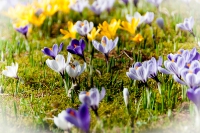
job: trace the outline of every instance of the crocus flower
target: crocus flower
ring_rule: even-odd
[[[144,82],[142,83],[146,83],[150,73],[150,69],[151,67],[147,62],[146,60],[145,62],[141,63],[140,62],[136,62],[133,66],[134,67],[129,68],[129,72],[126,72],[126,75],[133,80],[138,80]]]
[[[66,63],[65,64],[65,59],[63,55],[58,54],[55,59],[56,60],[52,60],[48,59],[46,61],[47,66],[53,70],[61,74],[62,78],[64,76],[66,65],[68,65],[70,61],[71,57],[71,55],[72,54],[68,53],[68,58]]]
[[[129,89],[125,88],[123,90],[123,96],[126,107],[128,106],[129,94],[128,90]]]
[[[72,109],[73,108],[68,108],[66,111],[68,115],[64,118],[78,128],[82,129],[83,131],[87,133],[88,131],[89,133],[90,121],[90,115],[89,110],[87,104],[82,104],[79,108],[78,110]]]
[[[8,77],[14,78],[18,79],[17,73],[18,69],[18,63],[16,63],[14,64],[13,62],[11,66],[7,66],[6,65],[5,70],[2,71],[2,74]]]
[[[86,20],[82,21],[77,21],[75,25],[75,28],[78,33],[82,36],[87,36],[87,35],[92,29],[94,24],[92,23],[94,22],[89,22]]]
[[[144,23],[146,19],[145,16],[140,16],[142,15],[138,12],[135,12],[133,16],[132,16],[128,14],[126,16],[126,20],[130,23],[131,23],[133,18],[136,18],[134,19],[139,20],[138,25],[137,24],[138,28],[142,23]]]
[[[130,39],[138,43],[142,41],[143,41],[144,38],[143,38],[141,34],[138,34],[133,38]]]
[[[121,1],[125,3],[124,4],[128,5],[129,0],[123,0]]]
[[[122,21],[122,27],[119,27],[122,29],[127,31],[131,34],[134,35],[138,25],[139,21],[139,19],[137,19],[133,18],[131,22],[131,23],[124,21]]]
[[[162,29],[164,29],[164,21],[162,17],[158,18],[156,20],[157,25]]]
[[[163,0],[148,0],[146,1],[156,6],[156,7],[160,7],[159,6]]]
[[[81,66],[78,61],[75,61],[71,64],[67,64],[66,69],[66,71],[70,77],[74,79],[82,73],[86,68],[86,63],[84,62],[85,63]]]
[[[52,57],[54,60],[55,58],[62,49],[63,45],[63,43],[61,43],[59,49],[57,44],[54,44],[52,48],[43,47],[45,48],[41,50],[43,51],[42,52],[46,55]]]
[[[105,0],[107,4],[106,8],[108,12],[110,11],[113,6],[115,2],[115,0]]]
[[[183,23],[180,23],[176,25],[179,29],[183,30],[188,31],[194,36],[195,36],[193,32],[194,21],[193,17],[189,17],[191,18],[185,18]]]
[[[187,90],[187,95],[190,100],[197,106],[198,110],[200,110],[200,88],[194,88],[196,89],[191,88]]]
[[[113,42],[111,38],[110,40],[105,36],[103,36],[101,40],[101,43],[98,42],[94,40],[92,41],[93,45],[95,48],[96,49],[104,54],[107,62],[108,62],[108,60],[109,52],[115,48],[117,44],[118,40],[118,36]]]
[[[71,53],[71,54],[75,54],[81,57],[81,59],[82,57],[85,62],[84,54],[85,44],[85,43],[83,39],[77,40],[78,39],[73,39],[73,41],[72,39],[70,43],[67,47],[67,51]]]
[[[110,39],[114,39],[116,37],[116,33],[118,29],[120,26],[121,20],[112,19],[109,25],[108,22],[104,21],[103,24],[99,24],[98,29],[100,30],[100,34],[99,34],[101,37],[106,36]]]
[[[107,2],[104,0],[97,0],[93,2],[90,8],[90,10],[92,10],[96,15],[100,15],[102,12],[106,10],[107,6]]]
[[[92,108],[92,109],[96,114],[99,106],[100,101],[104,98],[104,97],[106,93],[106,91],[104,87],[103,86],[101,92],[98,92],[100,91],[96,88],[91,88],[89,92],[84,91],[80,92],[79,96],[79,100],[83,103],[85,103]],[[96,115],[98,116],[97,113]]]
[[[151,66],[151,67],[149,71],[150,71],[149,74],[149,78],[153,78],[153,79],[157,80],[159,79],[155,79],[157,75],[157,73],[159,69],[162,65],[162,58],[161,55],[157,61],[156,60],[153,56],[147,63]],[[158,80],[157,82],[159,82]]]
[[[89,3],[88,0],[76,0],[76,2],[70,5],[70,7],[71,9],[80,13],[85,9],[83,8],[89,7]]]
[[[72,124],[65,119],[66,118],[68,114],[67,114],[66,110],[63,110],[62,112],[58,114],[58,117],[55,116],[53,119],[56,126],[62,129],[62,130],[69,131],[73,126],[73,124]]]
[[[75,28],[72,22],[70,21],[68,21],[68,31],[61,29],[60,30],[61,33],[64,34],[64,37],[61,38],[65,39],[70,38],[75,39],[76,37],[76,33],[77,33]]]
[[[90,41],[94,40],[99,33],[100,29],[96,30],[96,28],[94,27],[91,32],[91,33],[87,35],[87,37]]]
[[[145,23],[151,25],[152,22],[154,18],[154,13],[152,12],[147,12],[144,17],[145,17]]]
[[[22,34],[27,38],[28,29],[28,25],[27,25],[23,27],[16,28],[16,30]]]

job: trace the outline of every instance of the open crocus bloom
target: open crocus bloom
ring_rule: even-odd
[[[84,54],[85,44],[85,43],[83,39],[77,40],[78,39],[74,39],[69,43],[71,44],[67,46],[67,51],[73,54],[75,54],[79,56],[84,59],[85,62]]]
[[[78,33],[82,36],[86,36],[93,28],[94,25],[93,22],[89,22],[86,20],[82,21],[77,21],[75,25],[75,28]]]
[[[133,16],[132,16],[128,14],[126,16],[126,20],[130,23],[131,23],[133,18],[136,18],[134,19],[139,20],[138,25],[137,24],[138,28],[142,23],[144,23],[146,18],[144,17],[146,16],[140,16],[142,15],[138,12],[135,12]]]
[[[191,17],[189,18],[185,18],[183,23],[180,23],[176,25],[179,29],[183,30],[188,31],[191,33],[193,33],[194,19],[195,18]]]
[[[53,118],[55,125],[63,130],[68,130],[72,128],[73,126],[73,124],[72,124],[65,119],[68,114],[67,113],[64,109],[62,112],[58,114],[58,117],[55,117]]]
[[[79,94],[79,100],[83,103],[85,103],[89,106],[95,111],[97,110],[100,102],[104,97],[106,93],[106,91],[104,87],[103,86],[101,92],[98,92],[100,91],[96,88],[91,88],[89,92],[83,91]]]
[[[108,56],[110,51],[116,47],[118,40],[118,36],[113,42],[111,38],[110,40],[105,36],[103,36],[101,40],[101,43],[98,42],[94,40],[93,42],[92,40],[93,45],[96,49],[104,54],[108,62]]]
[[[14,64],[13,62],[11,66],[7,66],[6,65],[5,70],[2,71],[2,74],[8,77],[14,78],[18,78],[17,74],[18,68],[18,63],[16,63]]]
[[[61,76],[63,76],[65,71],[66,65],[69,64],[71,57],[72,57],[70,53],[68,53],[68,58],[66,63],[65,64],[65,59],[63,55],[57,55],[55,59],[56,60],[52,60],[48,59],[47,58],[46,63],[48,66],[49,67],[53,70],[61,74]]]
[[[81,129],[85,132],[87,133],[89,131],[90,123],[90,115],[89,110],[87,104],[82,104],[79,108],[78,110],[72,109],[73,108],[69,108],[65,111],[67,112],[67,116],[64,118],[75,126]]]
[[[71,64],[67,64],[66,69],[66,71],[70,77],[75,79],[77,77],[86,69],[86,63],[84,62],[85,63],[81,66],[78,61],[75,61]]]
[[[76,2],[70,5],[70,7],[71,9],[80,13],[85,9],[83,8],[89,7],[89,3],[88,0],[76,0]]]
[[[62,49],[63,45],[63,43],[61,43],[59,49],[57,44],[54,44],[52,48],[48,48],[46,47],[43,49],[42,50],[43,53],[48,56],[52,57],[54,60],[55,58]]]

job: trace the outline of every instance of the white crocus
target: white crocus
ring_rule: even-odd
[[[66,131],[71,129],[73,126],[73,124],[72,124],[65,119],[68,114],[67,113],[64,109],[62,112],[58,114],[58,117],[55,117],[53,118],[55,125],[63,130],[67,130]]]
[[[68,64],[66,67],[66,71],[71,78],[75,78],[81,74],[86,68],[86,63],[84,62],[85,63],[81,66],[78,61],[74,61],[72,64]]]
[[[144,24],[145,19],[146,20],[145,16],[142,16],[139,12],[135,12],[133,16],[132,16],[128,14],[126,16],[126,20],[131,23],[133,18],[138,19],[139,19],[138,28],[143,22]]]
[[[48,59],[46,61],[47,66],[53,70],[61,74],[62,75],[64,75],[65,69],[67,64],[68,65],[69,64],[71,57],[72,57],[70,53],[68,53],[67,61],[65,64],[65,59],[63,55],[58,54],[55,59],[56,60],[52,60]]]
[[[17,74],[18,68],[18,63],[16,63],[14,64],[13,62],[11,66],[7,66],[6,65],[5,70],[2,71],[2,74],[8,77],[14,78],[18,78]]]
[[[128,106],[129,93],[127,88],[124,88],[123,92],[123,96],[126,107]]]

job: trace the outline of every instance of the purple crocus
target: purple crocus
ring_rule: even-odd
[[[22,27],[16,28],[16,32],[17,31],[24,35],[25,37],[26,38],[27,38],[28,26],[27,24],[26,26]]]
[[[67,47],[67,51],[71,53],[71,54],[75,54],[81,57],[81,59],[82,57],[85,62],[84,51],[85,47],[85,43],[83,39],[77,40],[78,39],[73,39],[73,41],[72,39],[70,43]]]
[[[63,45],[63,43],[61,43],[58,49],[58,45],[56,44],[54,44],[52,48],[43,47],[45,48],[41,50],[43,51],[42,52],[46,55],[52,57],[54,60],[55,58],[62,49]]]
[[[129,1],[130,0],[122,0],[122,2],[124,2],[127,6]]]
[[[106,10],[107,6],[107,2],[104,0],[98,0],[94,1],[90,7],[90,11],[91,9],[96,15],[100,15],[102,12]]]
[[[126,75],[133,80],[138,80],[144,82],[142,83],[146,83],[150,73],[151,64],[150,66],[146,60],[145,62],[141,63],[140,62],[136,62],[130,69],[129,67],[129,72],[126,72]]]
[[[64,118],[78,128],[82,129],[83,131],[87,133],[89,132],[90,122],[90,116],[89,109],[87,105],[88,104],[82,104],[79,108],[78,110],[72,109],[73,108],[68,108],[66,111],[68,115]]]
[[[189,18],[185,18],[183,23],[180,23],[176,25],[179,29],[183,30],[188,31],[195,37],[195,34],[193,33],[194,19],[195,18],[191,17]]]
[[[92,30],[94,25],[93,22],[89,22],[86,20],[82,21],[77,21],[74,26],[76,30],[81,36],[85,36]]]
[[[110,40],[105,36],[103,36],[101,40],[101,43],[100,43],[95,40],[92,41],[93,45],[95,48],[96,49],[104,54],[107,62],[108,62],[108,60],[109,52],[115,48],[117,44],[118,40],[118,38],[117,36],[113,42],[111,38]]]
[[[157,77],[158,67],[159,69],[162,65],[162,58],[161,55],[157,61],[156,60],[153,56],[148,62],[148,65],[152,66],[151,67],[149,71],[150,71],[149,74],[149,78],[155,79],[158,83],[159,82]]]
[[[104,87],[103,86],[101,92],[98,92],[100,91],[96,88],[91,88],[89,92],[83,91],[79,94],[79,99],[82,103],[86,103],[87,105],[91,107],[91,108],[95,113],[98,118],[98,114],[97,112],[100,101],[103,99],[106,93],[106,91]]]
[[[151,24],[154,19],[154,13],[152,12],[147,12],[145,15],[145,23],[151,25]]]
[[[148,0],[146,1],[154,5],[158,8],[161,3],[163,0]]]
[[[76,2],[71,5],[70,6],[71,9],[80,13],[85,9],[83,8],[89,7],[89,5],[88,0],[77,0]]]
[[[158,18],[156,20],[157,25],[162,29],[164,29],[164,21],[162,17]]]
[[[191,88],[187,90],[187,95],[190,100],[195,104],[199,111],[200,111],[200,88],[194,88],[196,89]]]

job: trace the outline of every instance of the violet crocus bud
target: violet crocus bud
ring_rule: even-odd
[[[145,15],[145,23],[151,25],[151,24],[154,19],[154,13],[152,12],[147,12]]]
[[[164,21],[162,17],[161,18],[157,18],[156,22],[158,26],[162,29],[164,29]]]
[[[27,37],[28,29],[28,25],[27,25],[23,27],[16,28],[16,32],[17,31],[24,35],[26,39]]]

